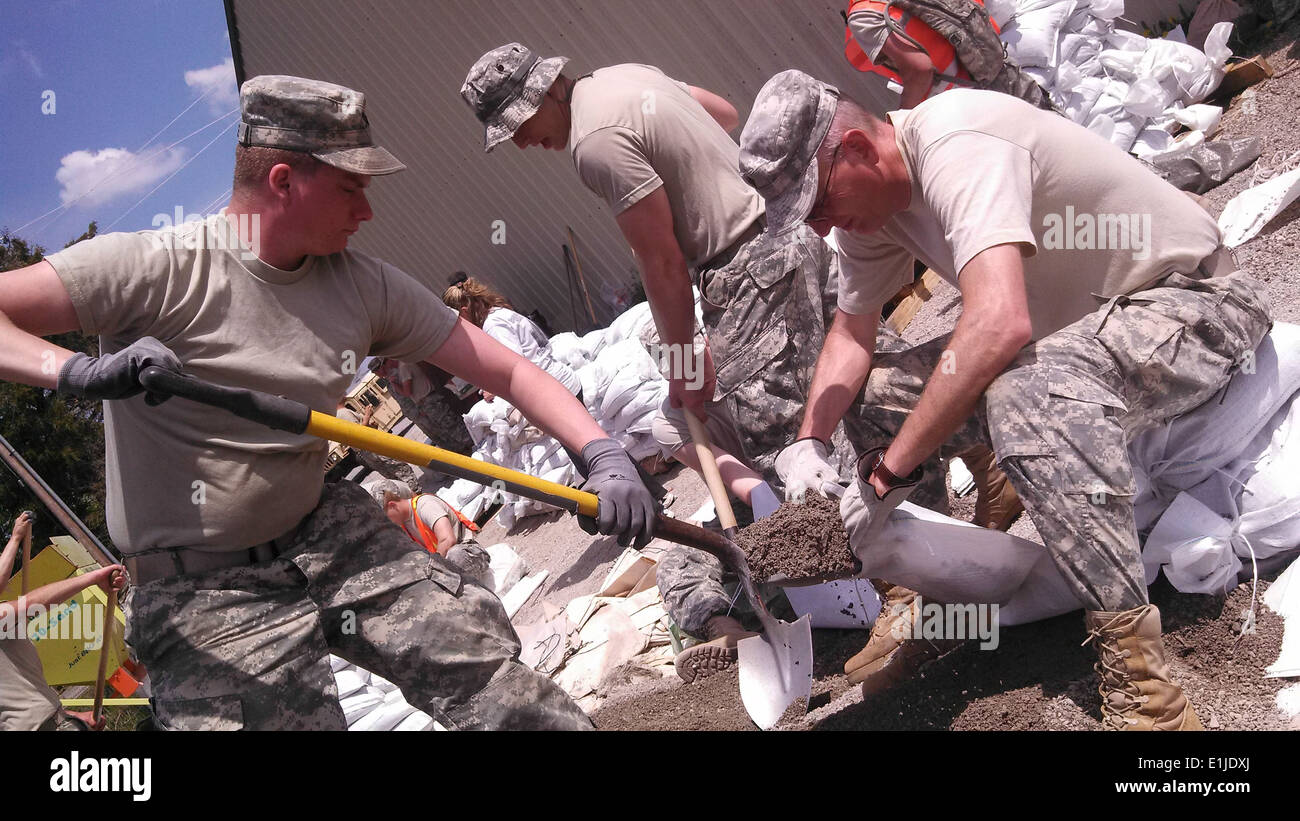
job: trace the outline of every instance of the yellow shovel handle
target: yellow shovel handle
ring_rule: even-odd
[[[594,518],[598,510],[598,497],[593,494],[469,457],[345,420],[313,410],[305,433],[416,465],[427,465],[456,476],[514,492],[519,492],[529,498],[552,503],[559,507]]]

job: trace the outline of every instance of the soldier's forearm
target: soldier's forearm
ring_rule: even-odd
[[[55,345],[18,327],[8,316],[0,311],[0,380],[53,389],[57,387],[58,374],[63,365],[74,352]]]
[[[855,316],[838,310],[828,332],[816,365],[803,420],[798,434],[798,438],[813,436],[828,443],[836,426],[851,406],[870,371],[878,321],[874,315]]]
[[[668,345],[692,345],[695,332],[695,312],[690,278],[684,258],[678,253],[644,260],[640,260],[643,283],[661,342]]]
[[[980,323],[968,315],[963,315],[913,411],[904,422],[885,456],[885,466],[899,477],[910,473],[950,438],[974,411],[979,400],[989,385],[1010,363],[1024,343],[1014,335],[1003,336],[987,323]]]

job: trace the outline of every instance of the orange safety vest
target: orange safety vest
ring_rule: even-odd
[[[411,499],[411,507],[412,519],[416,525],[419,538],[414,535],[402,524],[403,529],[410,538],[423,546],[431,553],[437,553],[438,539],[432,528],[426,525],[418,513],[416,507],[417,499],[426,494],[418,494]],[[476,532],[480,529],[473,521],[468,519],[459,511],[439,498],[440,502],[446,506],[465,528],[472,532]]]
[[[925,49],[937,74],[953,76],[969,81],[970,75],[957,59],[955,49],[947,39],[916,17],[908,16],[903,26],[904,33],[916,41]],[[894,71],[882,65],[873,64],[854,38],[850,27],[846,26],[845,35],[845,54],[850,63],[860,71],[876,73],[901,84],[901,77]],[[872,10],[884,15],[887,7],[887,0],[851,0],[846,16],[861,10]],[[889,15],[894,21],[902,21],[906,12],[896,7],[888,7]],[[999,26],[991,21],[995,31],[999,31]],[[971,0],[976,3],[983,5],[983,0]]]

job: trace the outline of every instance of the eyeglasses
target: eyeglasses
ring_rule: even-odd
[[[842,142],[836,146],[832,156],[832,160],[826,181],[826,185],[812,207],[805,221],[810,223],[824,221],[826,218],[819,213],[829,192],[839,153],[843,143]]]

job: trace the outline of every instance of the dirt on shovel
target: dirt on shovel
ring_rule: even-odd
[[[804,502],[785,502],[775,513],[748,526],[737,534],[736,543],[747,556],[754,581],[761,582],[775,577],[790,579],[830,579],[855,576],[861,566],[850,550],[847,534],[840,516],[838,500],[828,499],[818,494],[809,493]]]

